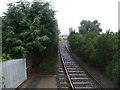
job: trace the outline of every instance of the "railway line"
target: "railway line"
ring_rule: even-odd
[[[70,52],[67,47],[66,42],[63,42],[59,44],[59,59],[60,61],[58,67],[58,73],[57,82],[58,88],[74,90],[81,89],[89,89],[98,88],[102,88],[102,85],[98,84],[100,83],[96,81],[87,71],[88,70],[83,69],[85,68],[81,66],[76,62],[75,61],[73,57],[70,53]]]

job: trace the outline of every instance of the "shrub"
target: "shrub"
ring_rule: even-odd
[[[76,55],[77,55],[82,58],[83,61],[88,63],[90,65],[96,68],[100,71],[105,72],[107,74],[109,74],[114,81],[117,82],[117,81],[119,70],[118,64],[120,63],[120,60],[118,60],[118,56],[120,56],[118,54],[120,53],[118,46],[118,33],[113,33],[108,31],[105,33],[99,34],[94,32],[90,32],[85,34],[80,34],[76,33],[71,35],[70,34],[68,38],[70,46]],[[119,82],[120,82],[119,78],[118,81]]]

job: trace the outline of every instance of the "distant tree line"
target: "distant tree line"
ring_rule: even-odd
[[[81,57],[84,62],[88,63],[88,65],[92,66],[101,71],[104,72],[112,78],[115,82],[120,84],[120,49],[118,47],[118,43],[120,42],[118,37],[120,34],[120,32],[118,32],[114,33],[109,31],[109,30],[104,33],[99,33],[103,30],[99,27],[100,23],[99,24],[97,20],[95,20],[93,22],[85,20],[83,20],[80,24],[79,31],[78,33],[72,30],[68,38],[70,46],[73,52],[80,57]]]

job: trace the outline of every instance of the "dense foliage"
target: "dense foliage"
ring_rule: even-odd
[[[3,20],[3,54],[6,55],[4,58],[7,58],[8,54],[13,59],[19,58],[23,58],[27,57],[28,58],[32,58],[33,66],[37,64],[37,65],[44,59],[42,58],[46,58],[46,56],[49,52],[49,56],[47,56],[48,59],[50,55],[56,55],[57,51],[58,41],[58,27],[57,22],[55,18],[55,11],[53,11],[51,5],[47,2],[34,2],[32,3],[20,1],[20,2],[10,4],[8,9],[7,12],[4,13]],[[35,58],[37,57],[38,59]]]
[[[79,31],[79,33],[84,34],[90,32],[94,32],[98,33],[102,31],[102,29],[98,26],[100,26],[100,22],[99,24],[97,20],[95,20],[92,22],[88,20],[89,21],[85,20],[82,20],[80,24]]]
[[[74,31],[72,32],[71,33],[68,39],[70,44],[71,49],[75,52],[75,54],[81,57],[83,61],[96,68],[101,71],[106,73],[110,76],[111,76],[114,81],[117,82],[117,80],[120,84],[120,72],[119,74],[120,68],[119,66],[120,62],[120,58],[118,58],[118,53],[119,55],[120,51],[118,48],[118,34],[120,34],[120,32],[118,33],[113,33],[108,30],[106,33],[97,33],[92,31],[88,33],[83,34],[79,33],[75,33]]]

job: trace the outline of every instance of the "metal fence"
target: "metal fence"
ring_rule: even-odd
[[[2,79],[2,88],[16,88],[23,82],[27,79],[26,68],[26,59],[15,59],[17,60],[12,60],[3,62],[2,65],[3,76]]]

